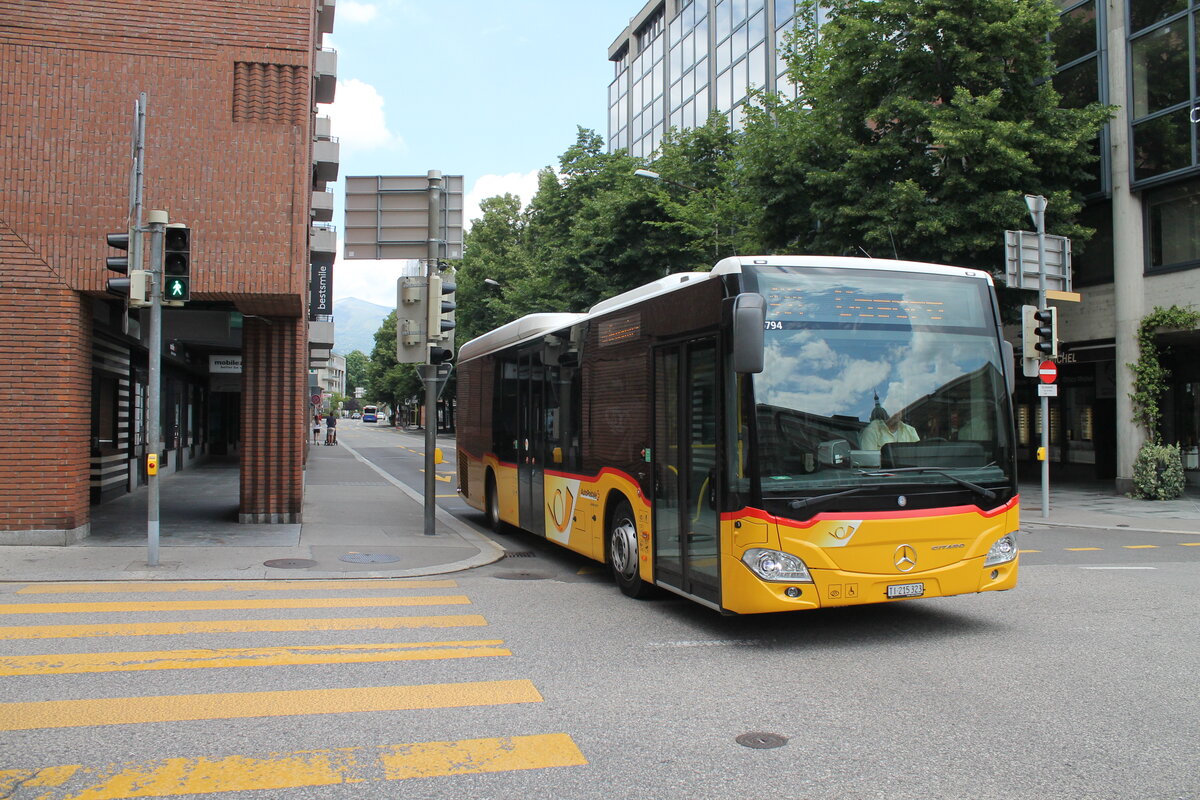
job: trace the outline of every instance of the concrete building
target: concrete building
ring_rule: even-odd
[[[1088,200],[1083,221],[1098,232],[1073,262],[1073,279],[1082,303],[1060,303],[1059,397],[1051,401],[1050,420],[1052,474],[1070,478],[1112,480],[1123,490],[1129,487],[1134,459],[1146,433],[1132,422],[1132,363],[1138,359],[1137,332],[1141,320],[1158,307],[1200,305],[1200,148],[1196,139],[1200,112],[1200,83],[1191,78],[1200,66],[1199,40],[1188,31],[1200,30],[1200,7],[1185,0],[1059,0],[1063,22],[1054,36],[1059,72],[1054,82],[1067,104],[1110,103],[1119,109],[1098,142],[1101,159],[1091,180],[1080,188]],[[783,38],[795,23],[793,0],[649,0],[608,48],[615,75],[609,87],[609,149],[627,148],[634,156],[651,157],[669,127],[689,128],[704,122],[711,108],[726,114],[733,129],[740,127],[748,86],[791,93],[781,57]],[[1189,482],[1200,476],[1200,331],[1163,332],[1158,339],[1171,350],[1163,362],[1171,372],[1170,385],[1161,402],[1163,440],[1182,443]],[[1040,439],[1039,402],[1032,381],[1021,380],[1017,396],[1017,431],[1022,458],[1031,459]],[[997,230],[997,268],[1002,272],[1003,232]]]
[[[91,506],[135,489],[146,482],[148,313],[106,293],[107,234],[128,230],[135,101],[147,93],[144,208],[164,210],[192,230],[191,303],[163,311],[162,426],[165,470],[181,470],[211,455],[236,455],[241,465],[240,519],[247,522],[296,522],[301,512],[310,354],[322,357],[333,344],[330,310],[309,287],[327,286],[336,234],[319,223],[331,218],[332,204],[324,183],[337,178],[337,147],[316,119],[317,104],[332,102],[337,54],[319,47],[333,26],[334,0],[249,0],[215,9],[201,0],[168,3],[0,0],[0,92],[6,99],[0,134],[0,313],[7,325],[0,345],[0,401],[6,416],[0,446],[0,543],[66,544],[88,536]]]

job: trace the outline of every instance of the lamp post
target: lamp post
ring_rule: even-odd
[[[660,181],[674,185],[688,190],[694,192],[700,193],[703,191],[697,187],[663,177],[658,173],[654,171],[646,169],[637,169],[634,173],[635,176],[651,180]],[[717,211],[717,203],[715,195],[713,201],[714,235],[714,263],[719,257],[719,217]]]

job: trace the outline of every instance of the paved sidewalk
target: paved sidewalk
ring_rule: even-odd
[[[239,476],[237,461],[214,461],[195,469],[161,478],[159,566],[147,567],[146,507],[147,492],[143,490],[93,509],[92,535],[76,545],[48,547],[16,546],[0,548],[0,581],[171,579],[275,579],[411,577],[454,572],[494,562],[505,555],[503,548],[439,508],[435,513],[435,536],[425,536],[423,496],[362,459],[349,445],[313,446],[305,473],[303,524],[238,524]]]
[[[411,577],[449,573],[487,564],[504,557],[503,548],[439,508],[436,514],[436,536],[424,536],[422,495],[365,461],[351,446],[343,443],[335,447],[313,446],[305,475],[303,525],[249,525],[237,523],[239,474],[236,460],[215,460],[198,468],[161,479],[160,565],[147,567],[145,489],[92,510],[92,535],[76,545],[54,547],[0,546],[0,581],[172,579],[204,580]],[[1040,483],[1021,483],[1022,529],[1056,526],[1200,535],[1200,491],[1191,486],[1185,498],[1172,501],[1140,501],[1115,494],[1110,484],[1051,484],[1049,518],[1041,517]],[[416,436],[397,429],[397,436]]]

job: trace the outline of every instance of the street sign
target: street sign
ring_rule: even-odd
[[[435,397],[439,399],[449,379],[454,364],[445,363],[434,365],[423,364],[417,366],[418,375],[423,385],[427,385],[431,380],[435,390]]]
[[[311,396],[311,402],[314,407],[319,407],[322,402],[322,395],[319,393],[313,393]]]
[[[1006,282],[1010,288],[1038,290],[1040,285],[1039,279],[1040,273],[1038,258],[1037,234],[1032,231],[1005,231]],[[1068,238],[1054,235],[1045,235],[1045,252],[1046,290],[1072,292],[1071,255],[1071,243]]]
[[[1039,364],[1038,372],[1041,382],[1047,384],[1052,384],[1056,381],[1057,375],[1057,367],[1054,361],[1045,360]]]
[[[430,257],[430,237],[437,242],[438,258],[450,260],[461,260],[463,251],[464,177],[460,175],[442,175],[438,199],[437,230],[430,232],[430,175],[411,175],[407,176],[349,176],[345,178],[345,208],[343,234],[344,258],[357,260],[426,259]]]
[[[1038,397],[1058,397],[1058,388],[1057,384],[1038,384]]]

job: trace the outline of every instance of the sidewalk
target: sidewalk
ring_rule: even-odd
[[[439,508],[436,513],[436,536],[424,536],[422,495],[362,459],[351,446],[343,443],[335,447],[312,447],[305,475],[303,524],[238,524],[239,472],[237,461],[217,461],[161,479],[160,565],[147,567],[146,490],[92,509],[92,535],[79,544],[59,547],[8,546],[0,548],[0,581],[206,580],[418,577],[450,573],[491,563],[503,557],[504,549]],[[1022,529],[1055,526],[1200,535],[1200,492],[1191,486],[1186,497],[1172,501],[1141,501],[1114,494],[1110,484],[1051,484],[1049,518],[1041,518],[1040,484],[1021,482]]]
[[[239,468],[236,461],[213,461],[195,469],[163,477],[160,483],[160,546],[158,567],[147,567],[146,489],[92,509],[91,536],[76,545],[53,547],[12,546],[0,548],[0,581],[207,580],[415,577],[454,572],[491,563],[503,557],[504,549],[439,508],[435,514],[435,536],[424,536],[424,497],[362,459],[349,445],[311,447],[306,470],[302,524],[238,524]]]

